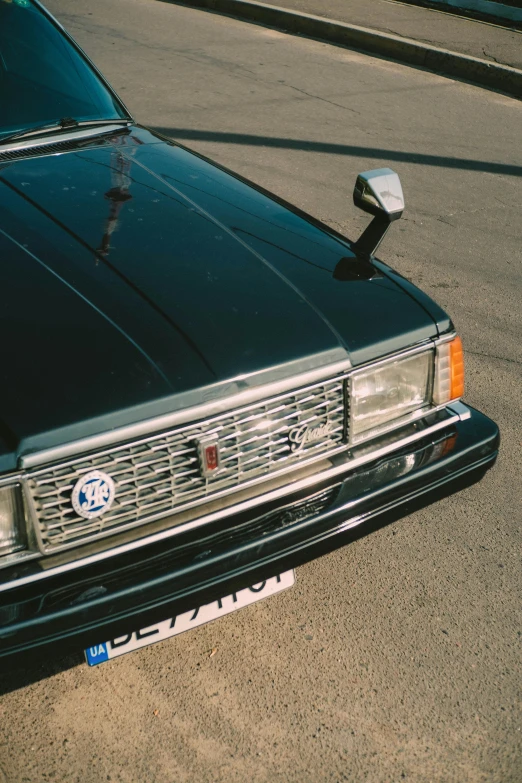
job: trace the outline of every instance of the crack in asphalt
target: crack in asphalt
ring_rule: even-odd
[[[349,111],[356,114],[360,116],[361,112],[346,106],[337,103],[328,99],[317,95],[311,94],[304,90],[284,82],[277,82],[283,86],[296,91],[310,98],[318,100],[339,108]]]
[[[486,58],[498,64],[504,65],[506,63],[504,63],[496,58],[492,55],[488,54],[485,48],[483,46],[482,51],[483,53]]]
[[[522,365],[522,360],[513,359],[506,357],[499,356],[481,352],[475,351],[469,349],[465,349],[467,354],[479,356],[487,358],[495,359],[507,362],[513,364],[518,365]]]

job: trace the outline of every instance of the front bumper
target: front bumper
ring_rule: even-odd
[[[356,536],[393,521],[479,480],[496,459],[499,443],[498,427],[480,412],[461,406],[466,415],[443,428],[357,468],[339,457],[338,470],[312,487],[298,488],[286,496],[231,515],[212,524],[120,553],[113,557],[32,581],[5,582],[0,597],[0,657],[37,653],[40,657],[58,646],[61,654],[89,647],[204,604],[317,557],[349,542]]]

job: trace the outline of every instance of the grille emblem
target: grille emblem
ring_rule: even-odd
[[[294,453],[300,451],[306,444],[320,440],[327,437],[334,429],[334,425],[328,421],[323,424],[313,427],[306,425],[294,428],[289,432],[288,436],[290,444],[290,450]]]
[[[72,496],[72,504],[75,511],[79,516],[88,519],[92,519],[100,516],[108,510],[112,504],[115,494],[115,486],[113,481],[109,475],[100,471],[94,470],[81,477],[76,483],[73,489]]]
[[[221,466],[219,442],[215,439],[196,440],[201,473],[205,478],[216,473]]]

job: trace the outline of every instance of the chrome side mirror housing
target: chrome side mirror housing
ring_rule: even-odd
[[[384,168],[364,172],[358,175],[353,193],[354,205],[375,217],[354,246],[354,250],[360,255],[367,257],[373,256],[385,235],[391,222],[400,218],[404,209],[404,197],[399,177],[392,169]]]
[[[389,223],[400,218],[404,209],[404,198],[401,183],[398,175],[392,169],[384,168],[364,172],[358,175],[355,186],[353,196],[355,206],[373,215],[387,216]]]

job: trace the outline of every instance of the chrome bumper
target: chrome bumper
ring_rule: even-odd
[[[236,506],[201,526],[173,534],[167,530],[91,556],[50,568],[34,562],[25,564],[24,571],[4,570],[0,608],[0,656],[46,650],[59,643],[60,650],[79,649],[203,604],[338,547],[377,525],[386,524],[480,479],[496,459],[499,441],[498,427],[485,416],[459,403],[427,426],[418,422],[399,440],[379,440],[379,449],[366,447],[331,459],[328,469]]]

